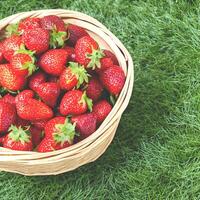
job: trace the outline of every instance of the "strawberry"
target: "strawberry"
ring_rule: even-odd
[[[48,119],[53,117],[53,114],[52,109],[42,102],[34,99],[31,97],[33,97],[31,92],[33,92],[30,90],[25,90],[17,95],[15,100],[16,102],[17,114],[18,114],[20,118],[27,120],[33,121],[40,120]]]
[[[68,38],[67,42],[70,46],[74,46],[76,44],[77,40],[85,36],[89,36],[89,35],[85,30],[85,29],[79,26],[71,24],[69,24],[67,28],[69,34],[69,38]]]
[[[24,19],[19,22],[18,28],[18,32],[23,33],[25,31],[38,28],[41,28],[40,18],[30,17],[28,17]]]
[[[76,127],[76,129],[80,134],[81,138],[85,138],[92,134],[96,130],[96,126],[97,120],[95,115],[91,113],[86,113],[88,114],[84,114],[77,116],[72,117],[71,120],[72,123],[75,123]]]
[[[96,68],[95,70],[98,74],[99,73],[107,69],[112,66],[113,66],[113,62],[111,58],[108,58],[104,57],[100,59],[100,68]]]
[[[30,128],[31,138],[34,146],[36,147],[41,141],[43,137],[43,131],[42,130],[37,128],[38,127],[31,126]]]
[[[57,128],[56,127],[60,125],[63,125],[63,131],[65,127],[66,118],[67,119],[66,117],[58,116],[59,117],[55,117],[50,120],[46,123],[44,131],[45,133],[45,137],[48,138],[52,138],[52,135],[57,132],[58,132]],[[68,124],[68,121],[67,122]]]
[[[59,98],[60,93],[60,89],[57,83],[47,82],[46,83],[42,83],[37,87],[36,91],[38,95],[42,100],[43,102],[51,107],[54,107],[56,104],[58,96]]]
[[[11,126],[8,131],[9,131],[8,135],[5,138],[3,142],[3,147],[8,148],[13,150],[26,151],[31,151],[33,149],[33,145],[31,140],[30,131],[27,129],[23,129],[22,127],[18,127],[11,125]]]
[[[0,42],[0,63],[3,63],[4,59],[3,54],[4,47],[3,46],[3,42]]]
[[[97,121],[98,124],[102,123],[107,116],[110,112],[112,110],[112,106],[107,102],[109,101],[104,100],[100,100],[100,101],[95,104],[94,103],[93,110],[93,114],[96,115]]]
[[[79,90],[71,90],[73,91],[68,91],[63,97],[60,104],[60,113],[63,115],[77,115],[85,113],[87,110],[88,108],[91,112],[92,108],[92,100],[87,97],[85,92],[83,92]]]
[[[65,46],[62,48],[65,49],[67,51],[68,57],[68,61],[75,62],[75,51],[73,47]]]
[[[14,106],[15,106],[15,97],[8,93],[9,94],[7,94],[0,99],[0,100],[4,102],[9,103]]]
[[[61,89],[70,90],[76,86],[76,88],[79,88],[85,81],[87,84],[88,80],[88,76],[87,72],[84,67],[78,64],[79,63],[69,62],[69,67],[65,68],[64,70],[60,76],[59,81]]]
[[[60,117],[55,117],[48,122],[45,127],[45,137],[39,145],[38,147],[38,151],[41,152],[47,152],[62,149],[72,145],[73,143],[74,137],[76,133],[75,132],[75,124],[72,124],[70,123],[68,118]]]
[[[49,42],[50,38],[49,33],[48,31],[40,28],[36,28],[34,29],[26,30],[22,36],[22,39],[24,43],[28,50],[35,51],[36,54],[39,54],[45,52],[49,47]]]
[[[53,76],[48,76],[48,82],[57,83],[59,82],[59,77]]]
[[[37,127],[39,129],[44,129],[45,126],[48,120],[44,119],[46,120],[42,120],[34,121],[32,122],[33,126]]]
[[[5,135],[4,135],[0,137],[0,146],[2,146],[5,138],[7,136]]]
[[[5,89],[13,91],[21,90],[24,86],[26,82],[26,78],[21,76],[18,76],[12,68],[10,64],[1,64],[0,67],[0,83]]]
[[[39,60],[39,66],[47,73],[52,75],[59,76],[61,74],[65,67],[65,65],[67,61],[67,56],[68,58],[67,52],[63,49],[53,49],[49,50],[42,55]]]
[[[16,119],[17,115],[16,117],[16,110],[14,106],[9,103],[4,102],[0,101],[0,132],[6,132],[10,126],[10,125],[15,123]]]
[[[34,96],[34,92],[31,90],[24,90],[18,94],[15,98],[15,104],[18,104],[25,101],[27,99],[33,98]]]
[[[77,41],[77,42],[75,46],[75,58],[78,63],[85,66],[85,67],[95,69],[96,67],[100,68],[100,59],[104,56],[103,52],[99,49],[99,46],[95,40],[89,36],[85,36],[81,38]]]
[[[21,45],[19,50],[16,51],[16,54],[14,54],[11,60],[11,65],[17,75],[22,76],[30,76],[36,69],[35,63],[34,52],[30,51],[25,49],[24,45]]]
[[[103,91],[103,88],[100,82],[97,77],[92,77],[89,82],[87,86],[86,93],[89,98],[92,99],[93,102],[97,101],[101,96]]]
[[[42,18],[41,21],[42,28],[47,30],[51,31],[50,36],[50,46],[54,48],[58,47],[62,47],[63,46],[67,36],[67,33],[65,29],[65,25],[63,20],[59,17],[54,15],[50,15]]]
[[[111,51],[107,50],[103,50],[104,56],[104,58],[111,58],[112,61],[114,65],[119,65],[118,61],[116,57]]]
[[[55,30],[60,31],[64,32],[65,30],[65,25],[63,20],[59,17],[55,15],[50,15],[46,16],[45,15],[42,19],[41,17],[41,25],[43,29],[50,30],[57,29]]]
[[[100,75],[100,80],[101,82],[104,86],[110,93],[114,95],[118,95],[121,91],[124,85],[125,81],[125,76],[124,72],[121,67],[114,65],[111,67],[110,67],[102,72]]]
[[[10,36],[10,37],[5,39],[3,42],[3,54],[4,58],[8,61],[11,61],[12,56],[13,56],[15,51],[17,51],[20,47],[21,43],[22,45],[22,40],[20,36],[14,35]]]
[[[40,84],[46,82],[47,78],[46,74],[40,71],[39,71],[35,73],[30,77],[29,82],[29,88],[33,90],[33,91],[37,91],[36,90]]]
[[[30,126],[30,122],[21,118],[18,116],[17,115],[17,119],[15,125],[18,127],[22,126],[20,127],[26,127]]]

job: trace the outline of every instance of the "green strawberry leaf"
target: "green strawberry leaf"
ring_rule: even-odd
[[[30,130],[29,132],[30,126],[25,129],[24,130],[21,126],[17,127],[13,125],[12,124],[8,130],[9,131],[10,131],[9,135],[8,135],[11,140],[12,138],[12,141],[16,141],[16,142],[20,141],[23,144],[29,142],[30,142]]]
[[[81,102],[85,102],[86,103],[88,108],[91,113],[92,111],[93,103],[92,99],[88,98],[86,94],[86,92],[85,90],[82,96],[81,101]]]
[[[90,61],[88,65],[87,64],[87,68],[92,68],[92,70],[95,70],[95,68],[100,68],[101,66],[100,59],[104,57],[106,55],[102,52],[104,51],[100,49],[96,49],[98,50],[92,48],[92,52],[91,54],[87,54],[86,57],[90,59]]]
[[[6,29],[6,36],[9,37],[14,34],[16,35],[20,35],[22,33],[18,32],[18,27],[19,23],[15,23],[17,24],[10,24],[6,27],[5,31]]]
[[[72,72],[76,77],[78,81],[77,85],[76,86],[77,89],[81,87],[80,86],[85,82],[88,83],[89,79],[87,78],[90,76],[85,69],[84,66],[77,64],[79,63],[73,62],[69,62],[69,66]]]
[[[114,95],[110,95],[110,101],[113,106],[115,105],[117,99],[116,98]]]
[[[67,32],[55,31],[57,30],[53,29],[50,35],[50,47],[53,48],[62,47],[64,46],[64,42],[65,42],[67,36]]]
[[[70,143],[71,145],[73,142],[75,134],[76,136],[75,127],[75,123],[73,124],[69,121],[69,117],[68,119],[67,117],[64,124],[57,124],[55,125],[56,129],[56,132],[53,133],[53,137],[56,143],[61,143],[62,146],[66,141]]]

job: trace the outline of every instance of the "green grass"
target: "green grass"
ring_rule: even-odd
[[[114,141],[103,156],[95,162],[82,167],[75,171],[56,176],[42,177],[26,177],[4,172],[0,173],[0,200],[6,200],[33,200],[52,200],[75,199],[79,200],[110,199],[124,200],[165,199],[183,200],[200,199],[200,75],[200,16],[198,0],[194,1],[190,0],[166,1],[148,0],[144,1],[118,0],[97,1],[93,0],[45,0],[41,1],[33,0],[29,1],[25,0],[1,0],[0,5],[0,17],[2,18],[21,11],[46,8],[63,8],[81,11],[96,18],[106,25],[125,45],[133,56],[135,65],[135,79],[134,92],[128,108],[123,116]]]

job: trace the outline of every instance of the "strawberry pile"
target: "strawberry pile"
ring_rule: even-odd
[[[84,139],[92,134],[100,125],[111,111],[115,101],[122,89],[125,81],[125,75],[117,60],[116,56],[109,50],[101,49],[98,43],[81,27],[71,24],[65,24],[63,20],[57,16],[51,15],[40,18],[27,18],[22,20],[18,23],[9,25],[3,31],[4,37],[0,43],[0,84],[1,88],[0,109],[0,143],[3,147],[15,150],[28,151],[48,152],[65,148]]]

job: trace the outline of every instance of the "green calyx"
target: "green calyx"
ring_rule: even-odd
[[[6,28],[6,34],[5,32],[6,36],[6,37],[10,37],[10,36],[15,34],[16,35],[20,35],[20,31],[19,33],[18,30],[19,23],[15,23],[17,24],[9,24]]]
[[[76,77],[78,81],[77,86],[76,84],[76,88],[79,88],[84,82],[88,83],[89,79],[87,78],[90,76],[85,69],[84,66],[77,64],[79,63],[73,62],[69,62],[69,67],[71,70],[71,71]]]
[[[90,61],[88,65],[87,64],[87,68],[92,68],[93,71],[95,68],[100,68],[101,66],[100,59],[104,57],[105,56],[103,52],[104,51],[100,49],[96,49],[98,50],[92,48],[92,52],[91,54],[87,54],[86,57],[90,59]]]
[[[91,113],[92,111],[93,104],[92,99],[88,98],[86,94],[86,92],[85,90],[83,94],[80,102],[82,103],[86,103],[88,108]]]
[[[74,138],[76,134],[75,129],[75,124],[76,126],[75,122],[73,125],[69,120],[69,118],[66,118],[65,123],[63,124],[59,124],[55,125],[56,131],[57,132],[53,133],[53,137],[56,143],[61,143],[61,145],[62,147],[64,143],[67,142],[71,144],[73,143]]]
[[[36,61],[34,54],[35,56],[35,51],[28,50],[26,49],[24,44],[21,44],[19,49],[15,52],[15,56],[17,54],[25,54],[29,55],[32,61],[26,62],[22,65],[21,70],[27,69],[28,71],[28,76],[30,76],[33,72],[37,70],[37,68],[35,64],[35,60]]]
[[[53,48],[59,47],[63,47],[66,39],[67,39],[67,33],[68,32],[58,31],[55,29],[53,29],[50,35],[50,47]]]
[[[16,142],[20,141],[23,144],[29,142],[30,142],[30,133],[29,128],[31,127],[27,127],[26,129],[23,129],[21,126],[17,127],[13,125],[12,124],[8,130],[10,132],[9,134],[9,138],[13,140],[11,141],[16,141]]]

